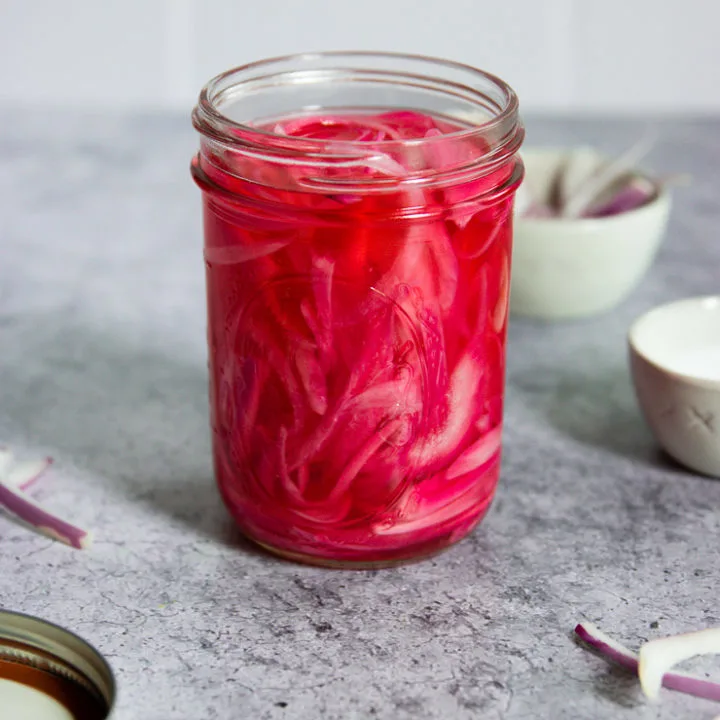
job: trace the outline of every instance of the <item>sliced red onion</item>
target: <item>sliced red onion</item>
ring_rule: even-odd
[[[535,200],[530,189],[529,188],[527,182],[522,182],[518,188],[515,196],[513,210],[516,215],[522,216],[527,215],[529,211],[535,204]]]
[[[638,656],[634,653],[601,631],[591,623],[579,623],[575,628],[574,632],[580,640],[587,644],[613,662],[635,673],[637,672],[638,664]]]
[[[4,447],[0,447],[0,479],[14,487],[24,491],[34,484],[49,466],[54,461],[49,457],[37,460],[17,462],[14,458],[12,451],[8,448]]]
[[[639,657],[638,674],[643,691],[648,697],[653,699],[657,697],[667,671],[680,662],[699,655],[720,654],[720,628],[713,628],[690,633],[657,639],[647,642],[640,648]],[[713,699],[720,701],[720,685],[716,685],[717,693]]]
[[[204,259],[209,263],[219,265],[228,265],[237,264],[267,256],[272,254],[285,247],[289,244],[289,240],[270,242],[259,244],[248,244],[223,247],[213,247],[205,248],[204,253]]]
[[[638,178],[633,178],[628,181],[606,200],[588,209],[582,217],[605,217],[620,214],[643,206],[657,195],[657,191],[651,182]]]
[[[606,161],[592,148],[578,148],[569,153],[560,167],[546,197],[532,197],[525,180],[518,190],[519,202],[516,198],[517,214],[529,218],[559,217],[568,219],[605,217],[624,213],[642,206],[657,196],[659,188],[667,185],[667,181],[654,181],[631,169],[652,148],[654,137],[645,137],[619,156]]]
[[[617,185],[619,187],[582,213],[581,218],[602,218],[621,214],[638,208],[646,204],[657,196],[657,187],[649,181],[639,177],[632,177]],[[523,218],[544,218],[559,217],[560,215],[547,205],[532,203],[526,207],[521,214]]]
[[[405,177],[408,173],[405,167],[386,154],[381,153],[368,157],[362,162],[368,167],[376,171],[392,177]]]
[[[7,472],[5,481],[12,487],[16,488],[24,492],[34,485],[41,476],[53,462],[52,457],[46,457],[41,459],[29,461],[17,462],[13,463]],[[1,478],[3,473],[0,473]]]
[[[501,441],[502,426],[498,425],[497,427],[483,435],[481,438],[469,447],[453,462],[446,472],[447,479],[451,480],[472,471],[477,470],[491,460],[500,451]]]
[[[4,508],[7,512],[42,534],[77,548],[82,549],[90,546],[92,539],[91,533],[75,526],[54,515],[26,495],[24,490],[33,484],[52,462],[51,457],[33,461],[14,462],[12,453],[6,449],[0,449],[0,508]]]
[[[326,195],[327,198],[335,201],[343,205],[349,205],[354,204],[362,200],[362,196],[357,194],[343,193],[339,193],[332,195]]]
[[[627,174],[652,148],[655,142],[655,136],[647,136],[642,138],[619,156],[606,163],[577,186],[572,193],[565,197],[561,211],[561,216],[571,218],[581,217],[600,195],[623,175]]]
[[[537,203],[531,203],[522,213],[522,217],[529,218],[546,218],[557,217],[558,213],[549,206]]]
[[[604,162],[602,155],[592,147],[581,146],[572,150],[565,158],[557,178],[556,195],[557,208],[561,210],[571,202],[575,193],[585,185],[602,169]]]
[[[701,698],[720,702],[720,684],[685,673],[665,671],[680,660],[666,664],[666,660],[656,663],[656,650],[650,647],[650,668],[651,674],[648,680],[648,688],[652,691],[655,682],[660,687],[659,677],[663,687]],[[635,673],[639,671],[640,657],[601,631],[590,623],[579,623],[574,629],[578,638],[611,661]],[[668,646],[660,643],[678,638],[663,638],[645,644],[640,652],[646,664],[648,661],[646,648],[656,643],[662,653],[661,658],[668,658],[672,654],[663,649]],[[720,630],[700,631],[713,633],[712,639],[702,641],[716,648],[707,652],[720,652]],[[683,653],[681,660],[705,652],[696,650],[688,655]],[[672,657],[678,657],[677,644],[673,644]],[[680,638],[695,637],[701,633],[694,633]],[[681,646],[685,648],[690,647],[683,642]],[[648,694],[645,685],[642,689]],[[661,674],[657,675],[658,668]]]

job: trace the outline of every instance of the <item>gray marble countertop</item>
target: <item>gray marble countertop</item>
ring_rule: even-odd
[[[577,620],[588,619],[633,647],[648,637],[720,624],[718,596],[720,483],[687,473],[660,456],[640,418],[629,383],[623,335],[634,317],[656,303],[688,295],[717,292],[720,275],[720,121],[529,120],[528,143],[589,142],[617,152],[650,126],[661,138],[649,162],[659,172],[690,172],[693,184],[677,190],[669,233],[658,262],[639,290],[617,310],[596,320],[547,326],[515,320],[510,333],[504,466],[498,497],[486,521],[470,538],[436,559],[397,569],[368,572],[326,571],[283,563],[257,553],[239,538],[212,485],[207,423],[203,277],[199,198],[187,168],[196,140],[186,117],[7,111],[0,116],[0,440],[26,453],[49,453],[57,459],[36,495],[97,532],[92,550],[75,552],[0,518],[0,606],[57,621],[91,640],[110,658],[119,682],[117,720],[278,720],[506,718],[675,720],[713,718],[719,707],[666,691],[657,706],[645,703],[635,682],[575,644],[570,634]],[[717,661],[707,658],[694,668],[720,677]]]

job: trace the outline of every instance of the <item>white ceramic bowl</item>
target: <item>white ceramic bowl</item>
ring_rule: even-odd
[[[707,475],[720,476],[720,296],[682,300],[658,307],[640,317],[630,328],[629,337],[631,372],[640,407],[657,440],[668,453],[682,464]]]
[[[510,309],[514,314],[549,319],[574,318],[593,315],[610,309],[626,297],[640,281],[653,261],[666,228],[670,205],[670,198],[667,189],[661,189],[657,197],[639,208],[611,217],[571,219],[515,217]],[[523,152],[527,187],[536,198],[546,196],[555,173],[567,157],[569,150],[536,149]]]

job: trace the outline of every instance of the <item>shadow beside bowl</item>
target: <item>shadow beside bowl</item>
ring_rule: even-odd
[[[632,389],[626,370],[620,366],[594,371],[590,374],[568,369],[534,371],[512,378],[512,389],[522,395],[524,402],[537,412],[553,427],[579,443],[652,465],[665,465],[664,459],[657,451],[652,436],[644,426],[640,412],[634,400]]]

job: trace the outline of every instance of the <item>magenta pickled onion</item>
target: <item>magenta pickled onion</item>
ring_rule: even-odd
[[[412,545],[438,549],[467,533],[488,509],[498,479],[510,247],[512,192],[495,196],[513,177],[514,162],[455,180],[452,172],[465,172],[488,151],[487,142],[469,133],[450,140],[444,136],[468,127],[409,109],[367,115],[338,113],[282,118],[263,128],[277,135],[320,142],[358,159],[322,168],[301,158],[285,167],[227,153],[201,167],[211,182],[235,195],[232,202],[206,188],[206,245],[214,439],[218,480],[227,505],[253,536],[275,548],[338,560],[347,557],[385,558]],[[446,175],[436,188],[415,182],[428,170]]]

